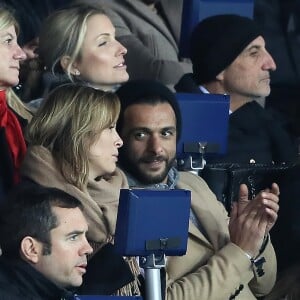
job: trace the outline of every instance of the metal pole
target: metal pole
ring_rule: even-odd
[[[139,257],[139,261],[140,267],[144,268],[145,274],[146,297],[146,300],[162,300],[161,289],[161,284],[160,269],[164,267],[165,267],[165,265],[166,259],[164,254],[157,255],[153,254],[151,254],[151,255],[143,257]]]
[[[160,300],[162,299],[161,290],[161,284],[160,273],[160,269],[152,268],[146,268],[145,270],[145,274],[146,294],[146,300]]]

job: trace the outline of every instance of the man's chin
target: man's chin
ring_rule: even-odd
[[[160,162],[158,163],[143,163],[139,165],[139,169],[141,173],[145,174],[145,176],[150,177],[160,177],[161,175],[162,174],[166,172],[166,162]]]
[[[158,184],[164,182],[168,174],[170,168],[168,163],[165,161],[160,165],[156,165],[154,166],[146,162],[138,161],[140,162],[133,162],[124,158],[125,159],[119,160],[122,161],[121,165],[120,165],[122,169],[126,171],[134,178],[139,182],[144,185]],[[172,166],[172,163],[170,163],[170,166]]]
[[[166,181],[169,171],[173,165],[173,161],[172,160],[169,164],[168,161],[165,160],[160,162],[147,163],[143,162],[143,163],[140,162],[137,170],[139,174],[135,174],[135,176],[138,180],[144,184],[158,184],[163,183]]]
[[[165,179],[163,175],[162,174],[154,175],[150,174],[152,175],[146,175],[145,178],[146,180],[145,181],[149,184],[157,184],[161,183]]]
[[[137,177],[142,183],[147,184],[158,184],[164,182],[167,176],[168,172],[165,168],[164,170],[160,170],[159,172],[149,171],[149,170],[145,172],[140,170],[139,173],[140,173],[138,177]]]

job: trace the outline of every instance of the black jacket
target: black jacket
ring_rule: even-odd
[[[8,299],[17,300],[61,300],[63,299],[68,300],[75,299],[73,293],[64,289],[58,287],[47,279],[40,273],[24,261],[20,259],[12,261],[6,258],[0,257],[0,300],[10,300]]]
[[[9,260],[8,258],[0,257],[0,300],[16,300],[20,299],[29,300],[29,299],[36,300],[59,300],[80,299],[80,296],[74,296],[72,292],[60,288],[51,282],[27,263],[21,259],[13,260]],[[88,262],[86,273],[83,277],[83,282],[80,287],[72,290],[78,295],[112,295],[120,288],[134,280],[132,273],[130,268],[121,255],[115,253],[113,245],[108,243],[99,250],[95,254]],[[144,293],[142,285],[141,292]]]
[[[273,162],[277,163],[284,162],[294,162],[297,158],[297,150],[295,142],[285,127],[285,121],[283,117],[278,114],[276,115],[270,110],[266,110],[255,101],[253,101],[244,105],[231,114],[229,118],[228,135],[228,146],[227,153],[223,156],[207,162],[247,163],[252,162],[267,164]],[[192,74],[185,74],[175,87],[177,92],[194,93],[202,93],[199,88],[193,80]]]
[[[220,160],[227,162],[248,163],[252,161],[258,163],[269,163],[274,162],[278,163],[283,162],[292,162],[296,161],[297,155],[296,147],[291,138],[281,123],[273,117],[272,113],[266,110],[262,107],[255,100],[244,105],[231,114],[229,118],[228,145],[228,153]]]

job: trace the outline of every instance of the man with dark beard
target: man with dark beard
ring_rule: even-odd
[[[130,187],[170,189],[174,188],[191,190],[191,204],[187,255],[180,257],[168,257],[166,265],[166,300],[181,300],[185,299],[194,300],[215,300],[234,299],[253,300],[268,293],[274,284],[276,275],[276,259],[273,247],[269,239],[269,232],[277,219],[279,187],[274,183],[271,189],[260,192],[253,200],[248,201],[248,191],[246,185],[241,185],[239,198],[232,208],[230,221],[225,209],[201,178],[188,172],[178,172],[174,166],[176,151],[176,141],[180,138],[181,128],[181,115],[175,96],[169,89],[159,82],[148,80],[134,80],[126,83],[117,91],[122,107],[117,127],[124,144],[120,151],[120,165],[126,173]]]
[[[119,119],[118,126],[122,126],[120,130],[126,140],[126,146],[124,151],[120,151],[121,163],[124,169],[134,177],[128,176],[129,181],[129,185],[135,185],[134,181],[138,178],[141,182],[137,185],[143,184],[155,184],[155,187],[159,187],[163,188],[168,181],[168,174],[174,164],[176,149],[176,141],[179,137],[179,133],[181,128],[181,117],[178,104],[173,93],[166,88],[161,84],[151,81],[137,80],[131,85],[140,84],[145,88],[145,96],[140,99],[130,98],[129,94],[127,99],[128,88],[130,89],[131,84],[127,85],[123,88],[121,87],[117,92],[118,95],[124,102],[126,97],[126,108],[122,106],[122,111]],[[159,116],[161,113],[160,119],[163,120],[163,125],[156,128],[144,128],[144,124],[139,125],[135,117],[145,117],[148,110]],[[143,142],[149,135],[153,135],[153,143],[147,143],[146,148],[142,149],[138,144],[136,148],[134,140]],[[165,142],[164,149],[155,141],[156,136],[162,137]],[[131,117],[126,116],[131,110],[135,112]],[[168,112],[172,114],[172,119],[166,118]],[[147,108],[138,106],[141,101]],[[130,123],[133,127],[129,131],[125,130],[130,128]],[[142,114],[138,113],[140,108]],[[130,104],[131,99],[134,101]]]

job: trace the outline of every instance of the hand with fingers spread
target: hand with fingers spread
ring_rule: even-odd
[[[248,200],[248,189],[246,185],[242,184],[240,188],[239,197],[238,201],[233,204],[229,226],[230,237],[231,241],[237,245],[247,253],[253,257],[258,253],[263,241],[264,237],[268,233],[275,223],[277,219],[277,213],[279,209],[278,200],[279,202],[279,188],[277,184],[273,183],[271,189],[263,190],[252,200]]]

